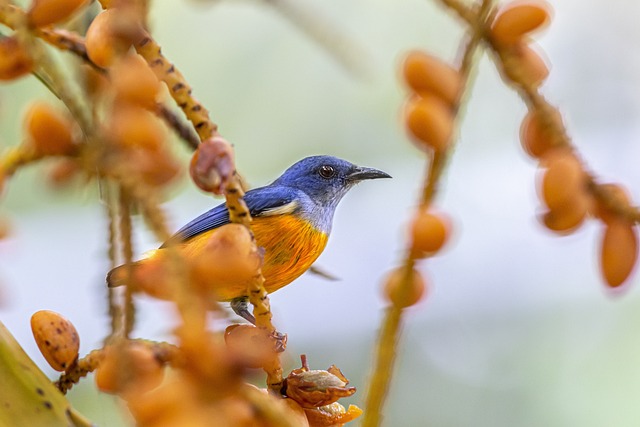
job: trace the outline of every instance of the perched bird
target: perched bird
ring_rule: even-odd
[[[258,246],[264,251],[262,270],[265,280],[264,285],[267,292],[271,293],[290,283],[310,268],[325,248],[331,230],[334,213],[339,202],[354,185],[363,180],[391,177],[387,173],[373,168],[361,167],[333,156],[313,156],[302,159],[290,167],[270,185],[249,190],[244,198],[253,219],[251,226]],[[217,228],[229,223],[227,205],[223,203],[204,213],[187,224],[158,250],[162,251],[167,245],[183,245],[186,253],[195,254],[206,247],[206,241]],[[230,301],[232,309],[240,316],[255,324],[254,319],[247,307],[248,296],[246,286],[227,286],[223,284],[216,293],[220,301]],[[120,266],[110,272],[107,278],[110,287],[124,284],[124,266]],[[144,263],[144,259],[135,263]]]

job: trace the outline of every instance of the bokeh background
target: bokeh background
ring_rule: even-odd
[[[536,165],[520,150],[517,134],[525,109],[516,94],[502,84],[490,60],[483,56],[465,113],[459,142],[440,189],[438,206],[452,217],[455,236],[444,253],[421,266],[431,283],[428,298],[407,312],[385,415],[386,426],[637,426],[640,422],[640,336],[640,293],[635,275],[622,292],[610,293],[599,280],[597,245],[601,229],[589,222],[572,236],[560,238],[545,230],[536,219],[541,210],[535,191]],[[318,264],[342,279],[333,283],[309,274],[271,296],[276,325],[290,336],[286,367],[298,365],[297,354],[306,353],[314,369],[336,363],[360,391],[350,401],[362,405],[373,358],[373,348],[385,304],[379,290],[381,277],[401,259],[407,219],[415,202],[424,170],[424,157],[407,141],[399,115],[405,94],[397,72],[404,51],[420,47],[454,61],[463,32],[451,15],[429,0],[312,0],[299,5],[349,59],[346,64],[303,32],[271,1],[153,1],[152,28],[166,56],[179,66],[225,137],[235,144],[239,169],[254,187],[270,182],[290,164],[307,155],[327,153],[388,171],[395,179],[362,183],[347,196],[336,213],[333,235]],[[0,318],[39,365],[54,378],[31,338],[29,317],[37,309],[53,309],[72,319],[80,332],[82,355],[99,345],[107,330],[104,277],[108,268],[106,215],[96,185],[79,192],[55,192],[48,188],[44,165],[20,172],[11,182],[0,209],[13,223],[12,238],[0,242]],[[552,67],[543,91],[562,111],[570,133],[584,158],[603,180],[626,184],[637,201],[640,197],[640,105],[639,2],[562,0],[554,2],[555,18],[549,29],[536,38]],[[33,77],[0,87],[0,144],[5,147],[20,141],[20,117],[29,98],[49,96]],[[92,381],[86,381],[69,394],[75,405],[100,426],[118,426],[125,422],[115,399],[95,393]],[[165,209],[175,229],[218,202],[199,192],[185,179],[168,194]],[[135,335],[168,340],[175,317],[169,305],[142,298]],[[135,244],[138,255],[158,245],[139,220]]]

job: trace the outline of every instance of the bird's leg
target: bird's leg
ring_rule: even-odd
[[[249,322],[254,325],[256,324],[256,320],[248,308],[248,297],[244,296],[242,297],[238,297],[231,300],[230,305],[233,311],[239,316],[243,318]]]
[[[244,296],[245,297],[238,297],[231,300],[230,305],[233,311],[239,316],[243,318],[255,326],[256,320],[249,310],[248,305],[248,297]],[[276,352],[283,352],[286,348],[287,339],[287,335],[279,332],[275,330],[272,335],[276,342]]]

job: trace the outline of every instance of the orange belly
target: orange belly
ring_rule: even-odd
[[[253,218],[252,227],[258,247],[264,248],[264,260],[262,271],[265,281],[264,286],[268,293],[273,292],[290,283],[304,273],[315,261],[325,248],[328,238],[326,234],[317,230],[307,222],[290,215],[278,215]],[[184,243],[183,249],[186,255],[190,253],[194,254],[203,249],[207,240],[216,230],[214,229],[193,237]],[[227,301],[247,294],[247,286],[227,286],[219,283],[216,287],[220,301]]]

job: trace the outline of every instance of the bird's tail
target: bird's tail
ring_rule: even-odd
[[[128,273],[127,264],[125,264],[120,266],[116,267],[107,273],[106,280],[108,287],[112,288],[121,286],[125,286],[127,283]],[[134,262],[131,266],[135,268],[138,262]]]

